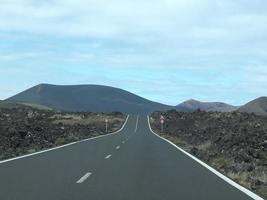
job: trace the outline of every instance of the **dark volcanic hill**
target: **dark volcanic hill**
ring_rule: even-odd
[[[252,113],[252,112],[258,115],[267,115],[267,97],[261,97],[256,99],[252,101],[251,101],[238,109],[238,111],[243,112]]]
[[[20,93],[8,99],[8,101],[19,102],[42,105],[58,110],[68,111],[89,112],[107,112],[118,111],[128,113],[148,113],[157,110],[166,110],[171,109],[174,107],[150,101],[146,99],[124,90],[112,87],[96,85],[84,85],[62,86],[46,84],[41,84]]]
[[[225,103],[217,102],[202,102],[192,99],[190,100],[188,100],[176,106],[176,110],[185,111],[194,111],[199,109],[203,111],[213,111],[228,112],[233,111],[239,108],[237,106],[233,106]]]

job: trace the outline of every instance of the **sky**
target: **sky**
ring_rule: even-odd
[[[82,84],[98,84],[119,87],[154,101],[174,105],[189,99],[197,99],[203,101],[220,101],[236,105],[241,105],[260,96],[267,96],[267,0],[135,0],[10,0],[1,0],[0,9],[0,99],[4,99],[40,83],[45,83],[65,85]]]

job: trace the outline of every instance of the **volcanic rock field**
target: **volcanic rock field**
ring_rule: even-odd
[[[57,112],[46,110],[40,110],[25,106],[14,106],[16,107],[0,108],[0,160],[3,160],[31,153],[76,141],[100,135],[106,134],[105,119],[108,119],[108,133],[118,130],[121,127],[125,120],[126,116],[119,112],[107,113],[75,113]]]
[[[167,112],[154,112],[151,116],[152,129],[162,136],[170,140],[182,148],[210,165],[235,181],[266,198],[267,198],[267,116],[259,116],[252,114],[233,112],[226,113],[197,111],[192,113],[179,112],[172,110]],[[164,115],[165,119],[163,134],[161,134],[160,115]]]

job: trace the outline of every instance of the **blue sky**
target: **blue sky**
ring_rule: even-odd
[[[241,104],[258,97],[267,95],[267,0],[167,0],[112,0],[108,1],[100,0],[22,0],[1,0],[0,11],[0,99],[4,99],[23,90],[40,83],[65,84],[95,84],[108,85],[122,88],[152,100],[174,105],[187,99],[193,98],[204,101],[221,101],[237,105]]]

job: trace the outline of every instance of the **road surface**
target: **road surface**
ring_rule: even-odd
[[[3,200],[251,200],[251,198],[223,180],[177,149],[163,140],[151,133],[146,116],[130,116],[124,128],[118,133],[68,146],[63,148],[0,164],[0,199]]]

